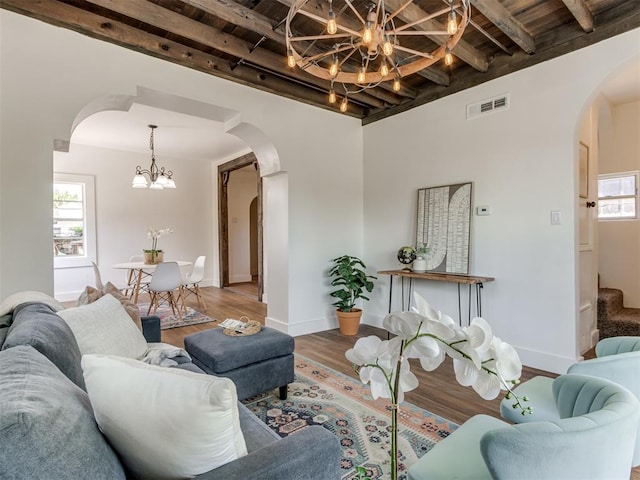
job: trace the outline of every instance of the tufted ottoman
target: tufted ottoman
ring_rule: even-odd
[[[293,337],[272,328],[262,327],[261,331],[253,335],[243,336],[227,336],[221,327],[189,335],[184,339],[185,349],[192,358],[193,363],[209,374],[230,378],[236,385],[238,399],[242,400],[266,391],[279,387],[280,398],[285,399],[287,395],[287,385],[294,381],[294,362],[293,351],[295,346]]]

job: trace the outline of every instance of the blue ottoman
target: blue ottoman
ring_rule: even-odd
[[[287,384],[294,382],[294,360],[293,353],[295,345],[293,337],[272,328],[262,327],[261,331],[253,335],[243,336],[231,336],[224,334],[221,327],[189,335],[184,339],[185,349],[192,358],[193,363],[209,374],[229,378],[235,383],[239,401],[278,387],[281,400],[287,398]]]

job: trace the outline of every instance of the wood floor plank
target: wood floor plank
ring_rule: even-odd
[[[460,386],[455,379],[450,358],[434,372],[425,372],[412,359],[412,370],[418,378],[419,386],[413,391],[406,393],[405,397],[407,401],[456,423],[461,424],[473,415],[485,414],[500,418],[499,409],[500,398],[490,401],[483,400],[470,388]],[[376,334],[381,338],[386,338],[386,331],[367,325],[361,325],[358,335],[351,337],[341,335],[337,329],[295,337],[296,352],[342,373],[357,378],[351,365],[343,354],[353,346],[358,338]],[[198,306],[195,296],[189,296],[185,304],[221,322],[228,318],[238,319],[243,316],[264,323],[268,306],[255,300],[249,295],[215,287],[205,287],[201,289],[207,305],[206,309]],[[207,323],[162,331],[162,341],[178,346],[184,347],[184,336],[215,327],[216,323]],[[536,375],[555,377],[552,373],[527,367],[523,367],[522,382]],[[640,466],[631,471],[631,480],[640,480]],[[140,302],[148,301],[147,297],[141,296]],[[76,302],[67,302],[67,306]]]

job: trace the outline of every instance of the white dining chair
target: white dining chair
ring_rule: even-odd
[[[186,310],[184,306],[184,299],[182,293],[182,277],[180,269],[177,262],[164,262],[158,264],[152,275],[151,281],[149,283],[149,290],[151,301],[147,313],[148,316],[152,311],[156,312],[162,299],[169,303],[172,309],[172,314],[177,315],[182,321],[182,315],[181,310]],[[182,302],[182,308],[178,303]]]
[[[131,269],[127,271],[126,278],[127,292],[124,294],[130,296],[128,297],[133,297],[135,286],[137,281],[138,269]],[[149,284],[152,274],[144,271],[139,271],[140,275],[142,275],[140,282],[139,292],[144,292],[149,293]],[[133,255],[129,257],[129,262],[144,262],[144,255]]]
[[[198,284],[204,279],[205,271],[204,269],[206,257],[204,256],[199,256],[195,261],[191,273],[187,275],[182,285],[183,295],[185,299],[188,295],[192,294],[196,295],[198,307],[201,302],[206,310],[206,303],[202,295]]]

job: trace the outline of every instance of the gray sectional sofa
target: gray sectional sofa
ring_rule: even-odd
[[[27,302],[16,307],[10,317],[4,316],[0,321],[10,326],[0,348],[0,479],[75,479],[110,480],[130,478],[115,452],[97,426],[85,387],[80,363],[81,355],[72,332],[64,321],[45,303]],[[247,455],[196,477],[198,479],[327,480],[340,478],[340,448],[336,436],[321,427],[310,427],[282,440],[245,407],[239,403],[240,424],[248,451]],[[143,332],[148,341],[160,341],[159,319],[155,317],[143,318]],[[203,372],[190,362],[184,362],[176,367],[198,372]]]

